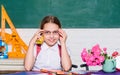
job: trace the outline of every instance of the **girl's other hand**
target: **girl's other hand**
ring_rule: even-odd
[[[67,35],[65,31],[61,29],[57,30],[59,31],[60,39],[60,43],[65,43],[67,38]]]

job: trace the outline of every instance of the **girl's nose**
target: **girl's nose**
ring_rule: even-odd
[[[50,33],[50,37],[52,37],[53,39],[54,35],[53,33],[52,33]]]

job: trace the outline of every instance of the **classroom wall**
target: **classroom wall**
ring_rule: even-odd
[[[73,64],[75,64],[79,66],[81,64],[84,63],[81,59],[80,54],[83,48],[85,48],[89,49],[94,45],[98,44],[102,47],[101,48],[105,47],[107,48],[107,52],[110,54],[114,51],[116,50],[120,52],[120,36],[119,31],[120,33],[120,28],[114,29],[115,28],[107,29],[79,29],[81,28],[77,29],[72,28],[70,29],[64,29],[66,32],[68,36],[67,42],[67,46],[70,48],[71,52],[71,56]],[[37,30],[38,29],[32,29],[26,28],[28,29],[17,29],[17,31],[22,39],[23,39],[26,44],[28,45],[30,40],[34,34]],[[94,67],[90,67],[90,70],[95,70],[99,69],[97,70],[101,69],[101,66],[98,66]],[[10,33],[11,30],[7,29],[6,28],[6,32]],[[86,68],[81,68],[79,67],[78,70],[83,70]]]

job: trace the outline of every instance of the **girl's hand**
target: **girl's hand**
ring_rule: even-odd
[[[67,35],[65,31],[61,29],[57,30],[59,31],[60,39],[60,43],[65,43],[67,38]]]
[[[42,33],[43,33],[43,30],[40,29],[38,30],[37,31],[32,38],[30,42],[30,44],[35,44],[36,40],[40,38]]]

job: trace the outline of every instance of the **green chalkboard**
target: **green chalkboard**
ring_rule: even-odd
[[[0,5],[4,5],[4,6],[10,17],[16,28],[38,28],[41,20],[44,16],[48,15],[52,15],[56,16],[60,19],[63,28],[120,28],[120,0],[0,0]],[[1,13],[1,9],[0,12]],[[1,18],[1,15],[0,16]]]

